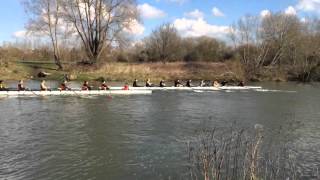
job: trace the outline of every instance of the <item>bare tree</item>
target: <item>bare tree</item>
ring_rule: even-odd
[[[261,32],[260,30],[262,41],[268,44],[270,48],[269,57],[269,64],[273,65],[282,63],[283,58],[287,50],[292,48],[297,43],[295,41],[301,32],[301,24],[299,20],[296,16],[279,13],[277,14],[273,14],[263,18],[261,25]]]
[[[131,23],[137,21],[138,17],[138,13],[136,4],[135,0],[64,0],[64,18],[72,24],[82,42],[87,55],[91,63],[96,63],[103,51],[106,47],[110,47],[121,40],[121,36],[124,29],[130,28]]]
[[[160,26],[160,27],[153,31],[149,38],[146,39],[146,46],[148,49],[148,53],[151,59],[156,61],[160,60],[165,63],[166,62],[170,60],[173,61],[173,60],[177,60],[177,56],[179,52],[180,42],[181,39],[175,27],[171,24],[167,23]]]
[[[45,34],[49,37],[52,44],[54,59],[55,63],[58,67],[59,70],[63,69],[59,48],[59,36],[62,24],[62,20],[60,16],[62,8],[61,7],[61,0],[25,0],[24,2],[25,8],[32,16],[27,26],[28,31],[35,33]]]

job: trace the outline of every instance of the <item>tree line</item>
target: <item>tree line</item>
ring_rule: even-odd
[[[274,13],[263,17],[259,16],[245,16],[231,26],[229,33],[227,42],[210,37],[181,37],[173,25],[169,24],[161,25],[132,49],[123,51],[126,56],[128,61],[154,62],[158,61],[165,62],[180,61],[193,62],[197,61],[214,62],[239,61],[246,73],[248,79],[258,74],[264,69],[271,68],[289,73],[293,80],[308,81],[313,79],[320,80],[320,20],[317,18],[300,19],[294,15],[289,15],[282,13]],[[124,55],[122,53],[119,60],[125,60]],[[314,78],[312,74],[318,74]]]

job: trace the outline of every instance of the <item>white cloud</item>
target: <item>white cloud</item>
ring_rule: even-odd
[[[124,31],[133,35],[142,35],[144,33],[145,29],[145,27],[136,20],[134,20],[130,23],[129,28],[125,28]]]
[[[25,38],[27,35],[27,31],[25,30],[19,30],[21,31],[17,31],[13,33],[13,37],[16,38],[20,39],[21,38]]]
[[[185,14],[185,16],[192,18],[198,19],[199,18],[203,18],[204,17],[204,13],[200,11],[197,9],[196,9],[193,11]]]
[[[200,19],[191,19],[184,18],[180,19],[176,19],[173,24],[176,27],[180,34],[187,37],[191,37],[208,36],[217,38],[222,39],[226,39],[227,34],[230,32],[230,27],[226,26],[220,26],[214,25],[207,23],[204,19],[198,18]]]
[[[170,2],[178,3],[179,4],[183,4],[187,1],[189,0],[167,0]]]
[[[303,23],[307,23],[309,21],[304,17],[299,20]]]
[[[299,11],[300,10],[308,12],[315,12],[320,13],[320,0],[299,0],[299,1],[296,7]]]
[[[295,8],[291,6],[289,6],[285,11],[284,13],[287,15],[296,15],[297,13]]]
[[[260,16],[263,18],[267,16],[271,15],[271,14],[270,10],[263,10],[260,12]]]
[[[216,7],[215,6],[212,10],[213,15],[217,17],[221,17],[225,16],[223,12]]]
[[[138,5],[138,9],[141,14],[143,18],[149,19],[153,19],[165,17],[166,15],[166,13],[161,10],[146,3],[140,5]]]

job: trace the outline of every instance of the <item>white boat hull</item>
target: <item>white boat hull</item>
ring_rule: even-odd
[[[233,86],[226,86],[222,87],[129,87],[130,90],[184,90],[191,91],[196,90],[211,91],[228,90],[243,90],[258,89],[262,89],[262,87],[256,86],[247,86],[243,87]],[[109,89],[114,90],[120,90],[124,87],[112,87]]]
[[[140,91],[134,90],[122,90],[98,91],[94,90],[90,91],[81,91],[78,90],[74,91],[0,91],[0,96],[57,96],[61,95],[72,96],[93,95],[131,95],[148,94],[152,94],[152,91],[150,90],[138,90]]]

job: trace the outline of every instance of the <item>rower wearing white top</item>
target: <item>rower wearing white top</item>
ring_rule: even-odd
[[[46,86],[46,81],[44,80],[42,80],[40,86],[40,90],[43,91],[48,91],[50,88]]]
[[[146,82],[146,87],[153,87],[153,85],[150,80],[151,79],[147,79]]]
[[[201,87],[205,87],[206,85],[205,81],[203,80],[202,79],[199,85]]]
[[[3,82],[4,81],[0,80],[0,91],[7,91],[8,90],[6,86]]]
[[[213,87],[221,87],[221,85],[218,81],[214,81],[213,83]]]

